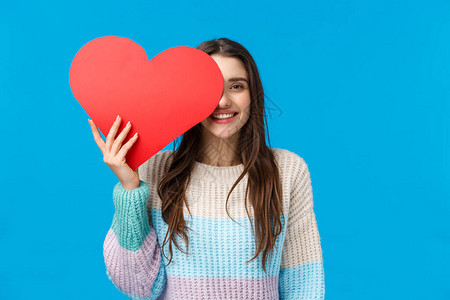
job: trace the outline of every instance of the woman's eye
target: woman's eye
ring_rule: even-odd
[[[238,87],[243,88],[243,86],[239,84],[236,84],[231,87],[233,88],[234,87]]]

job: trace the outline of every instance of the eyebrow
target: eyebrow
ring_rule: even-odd
[[[228,79],[229,82],[242,81],[243,81],[247,82],[248,85],[248,81],[248,80],[242,77],[236,77]]]

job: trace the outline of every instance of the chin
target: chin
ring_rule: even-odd
[[[235,128],[232,127],[228,128],[211,128],[210,126],[206,126],[202,123],[203,130],[207,130],[209,133],[217,138],[222,139],[227,139],[231,138],[236,135],[237,132]]]

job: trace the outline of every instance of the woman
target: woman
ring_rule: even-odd
[[[125,155],[137,139],[137,135],[121,146],[131,127],[130,123],[116,138],[121,118],[116,119],[104,143],[94,123],[90,121],[95,140],[104,155],[104,161],[120,179],[113,191],[113,199],[116,210],[104,243],[104,255],[107,275],[120,292],[133,299],[323,299],[325,291],[322,252],[313,206],[312,189],[309,170],[304,160],[292,151],[267,147],[265,140],[264,92],[256,65],[248,51],[240,44],[225,38],[202,42],[197,48],[207,53],[217,62],[224,79],[223,93],[215,112],[185,133],[177,150],[160,151],[134,171],[126,164]],[[183,238],[185,249],[183,249],[179,236]]]

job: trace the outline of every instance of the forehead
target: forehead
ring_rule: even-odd
[[[248,80],[248,76],[247,73],[245,66],[240,59],[233,57],[227,57],[215,54],[211,55],[211,57],[215,60],[219,67],[225,80],[228,80],[229,78],[238,77],[242,77]]]

